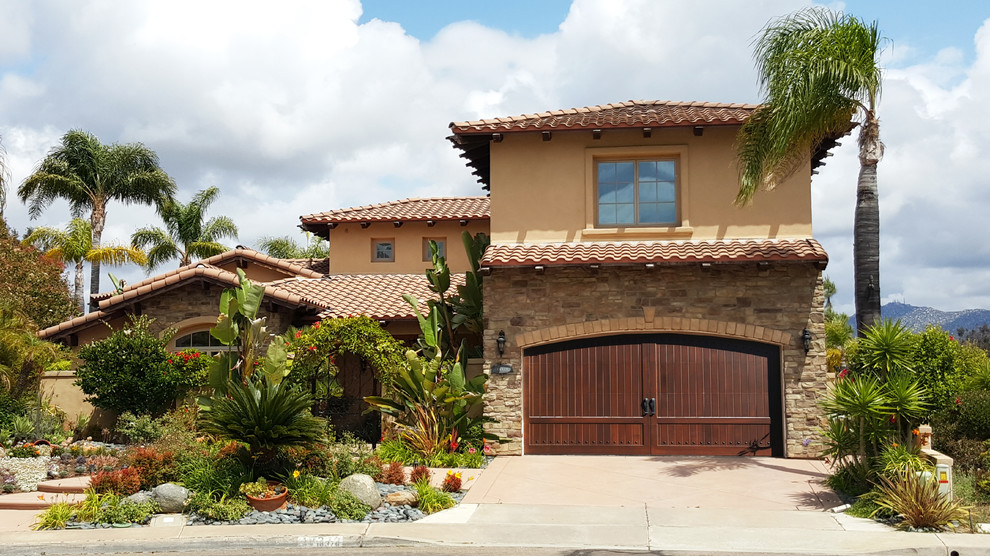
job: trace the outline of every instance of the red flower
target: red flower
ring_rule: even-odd
[[[318,329],[320,328],[320,322],[315,322],[313,326],[313,328]]]
[[[896,417],[895,415],[891,415],[889,420],[890,420],[891,423],[896,423]]]
[[[194,352],[193,357],[195,358],[199,358],[201,354],[200,352]]]
[[[950,335],[949,337],[950,341],[954,341],[953,342],[955,341],[954,337]]]
[[[450,444],[450,449],[452,452],[457,450],[457,449],[459,445],[456,441],[451,441]]]
[[[309,351],[316,351],[316,346],[309,346]]]
[[[297,331],[295,335],[296,340],[302,336],[302,332],[301,331]]]
[[[173,360],[171,359],[169,359],[168,362],[169,364],[173,364]]]
[[[844,378],[849,375],[849,373],[848,369],[845,368],[844,367],[838,375],[839,378]]]
[[[961,397],[962,396],[957,396],[955,402],[957,405],[961,405],[962,404]]]

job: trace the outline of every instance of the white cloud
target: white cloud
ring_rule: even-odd
[[[186,200],[196,191],[216,184],[224,192],[210,214],[229,214],[241,228],[240,244],[255,245],[259,236],[294,234],[301,214],[410,196],[482,193],[479,185],[445,138],[449,122],[643,98],[751,102],[759,99],[749,42],[769,19],[809,4],[799,0],[767,0],[739,9],[736,1],[677,2],[576,0],[556,32],[526,39],[468,21],[451,24],[426,43],[408,35],[398,23],[376,20],[358,25],[361,7],[357,0],[294,2],[277,8],[269,2],[90,2],[85,10],[69,9],[61,2],[0,2],[0,111],[6,116],[0,130],[15,188],[68,128],[91,130],[105,142],[143,142],[156,151]],[[973,284],[988,283],[981,208],[990,202],[988,136],[981,115],[990,95],[990,31],[985,24],[975,38],[978,54],[968,67],[958,50],[947,49],[924,61],[907,40],[893,45],[882,58],[888,67],[880,113],[887,154],[879,169],[883,236],[883,295],[948,309],[988,304],[988,294]],[[839,284],[838,308],[852,311],[852,225],[857,167],[855,138],[849,137],[813,183],[814,230],[832,256],[827,273]],[[151,208],[111,206],[105,238],[124,241],[135,228],[158,221]],[[6,215],[19,231],[30,225],[23,205],[11,198]],[[64,204],[55,204],[38,223],[54,225],[68,220]]]

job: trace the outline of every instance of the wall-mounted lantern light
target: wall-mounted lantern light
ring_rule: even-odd
[[[811,347],[812,335],[808,329],[804,329],[802,332],[801,337],[806,354],[810,351]]]
[[[506,337],[504,331],[500,330],[497,337],[496,342],[497,346],[497,350],[499,357],[503,356],[504,354],[506,343]]]

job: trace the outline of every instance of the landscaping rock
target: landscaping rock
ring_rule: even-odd
[[[363,474],[354,474],[347,477],[340,482],[339,488],[352,494],[363,503],[374,509],[378,508],[382,503],[382,499],[375,482],[369,475]]]
[[[141,491],[129,496],[125,500],[126,502],[135,503],[139,504],[148,502],[154,500],[151,494],[147,491]]]
[[[189,496],[189,491],[184,487],[171,483],[166,483],[156,486],[151,492],[151,498],[158,503],[161,509],[162,513],[181,513]]]
[[[415,492],[406,490],[406,491],[393,492],[386,495],[384,501],[392,506],[414,506],[418,505],[418,499]]]

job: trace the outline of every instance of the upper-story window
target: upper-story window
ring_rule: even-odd
[[[187,349],[195,349],[203,353],[211,355],[219,352],[228,350],[228,347],[224,345],[210,334],[209,330],[204,330],[183,335],[175,338],[174,345],[175,350],[179,351]]]
[[[372,262],[395,262],[395,257],[394,248],[395,242],[393,238],[387,239],[372,239],[372,254],[371,258]]]
[[[596,165],[597,223],[600,227],[678,225],[677,188],[677,159],[662,159],[614,160],[599,160]]]
[[[430,247],[430,241],[436,242],[437,246],[438,256],[446,258],[446,253],[445,246],[446,242],[445,238],[435,237],[430,237],[428,238],[423,238],[422,245],[423,249],[422,260],[425,262],[432,262],[432,255]]]

